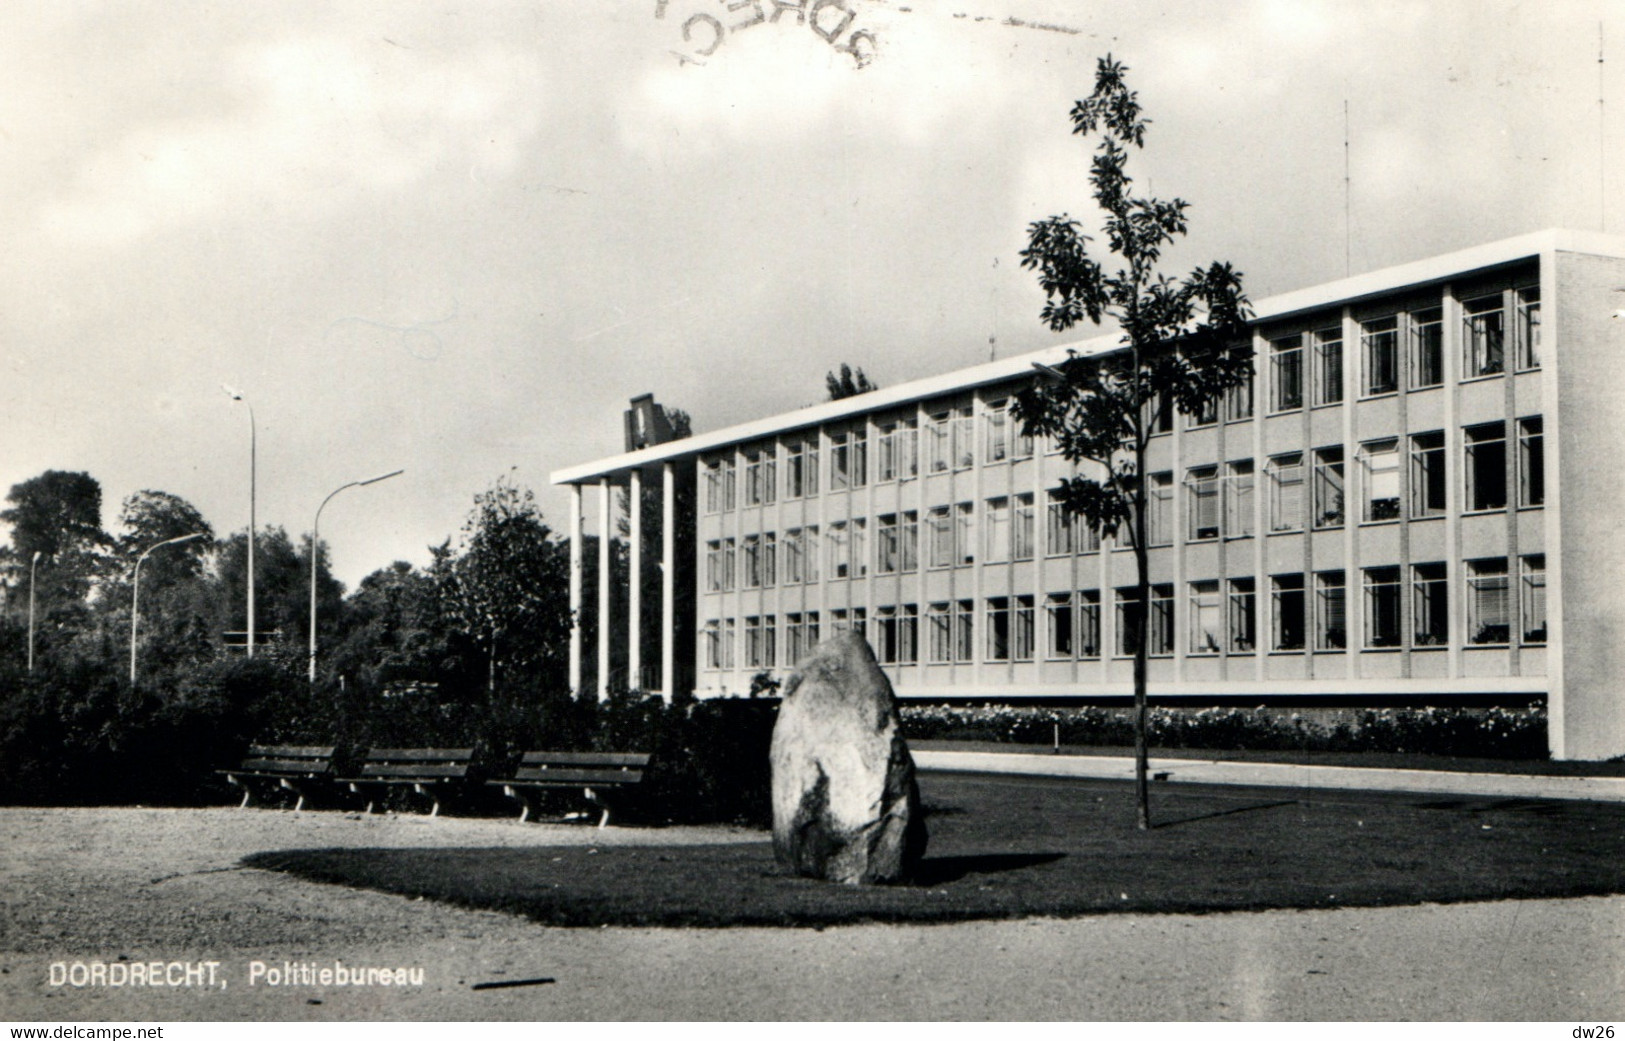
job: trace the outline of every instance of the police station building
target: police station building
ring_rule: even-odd
[[[1625,325],[1625,240],[1550,230],[1300,290],[1255,303],[1253,383],[1195,416],[1165,415],[1149,452],[1151,692],[1190,699],[1442,702],[1462,698],[1547,701],[1553,756],[1591,760],[1625,754]],[[572,631],[571,684],[582,686],[583,656],[596,650],[595,685],[609,683],[612,639],[645,690],[744,693],[759,673],[783,674],[826,633],[845,626],[864,632],[901,698],[1111,698],[1130,695],[1132,645],[1124,622],[1136,591],[1133,554],[1064,515],[1049,492],[1071,467],[1043,442],[1024,438],[1008,411],[1013,395],[1068,351],[1059,346],[671,442],[648,436],[647,400],[630,444],[657,443],[552,475],[572,490],[572,606],[595,592],[596,635]],[[584,493],[592,488],[598,532],[613,532],[615,488],[658,504],[658,517],[633,509],[629,589],[610,590],[609,541],[599,538],[596,591],[584,589]],[[1071,346],[1081,354],[1122,349],[1116,334]],[[676,552],[694,554],[679,589]]]

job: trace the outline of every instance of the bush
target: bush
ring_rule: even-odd
[[[1523,709],[1487,708],[1319,709],[1304,713],[1270,709],[1152,707],[1148,713],[1148,743],[1161,748],[1227,750],[1281,750],[1402,753],[1509,759],[1544,759],[1548,756],[1545,706],[1538,704]],[[989,706],[911,705],[901,708],[905,737],[912,739],[980,740],[1018,744],[1051,744],[1058,728],[1061,744],[1124,747],[1134,743],[1132,710],[1100,707],[1066,708]]]

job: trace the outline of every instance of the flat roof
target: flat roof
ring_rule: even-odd
[[[549,477],[553,485],[581,483],[727,446],[1010,380],[1029,372],[1034,362],[1057,365],[1071,353],[1094,354],[1123,348],[1120,332],[1066,343],[896,385],[860,395],[811,406],[554,471]],[[1562,229],[1547,229],[1377,270],[1269,297],[1254,304],[1254,326],[1296,315],[1430,284],[1436,284],[1477,271],[1557,252],[1584,253],[1625,259],[1625,237]]]

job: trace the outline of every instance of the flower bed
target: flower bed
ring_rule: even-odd
[[[1547,759],[1546,707],[1538,704],[1525,708],[1318,709],[1305,711],[1262,708],[1151,708],[1148,713],[1148,741],[1155,748],[1343,752],[1381,752],[1510,759]],[[991,706],[909,705],[901,708],[905,738],[918,740],[943,739],[1046,745],[1056,740],[1065,745],[1126,746],[1134,743],[1133,712],[1127,708],[1058,708]]]

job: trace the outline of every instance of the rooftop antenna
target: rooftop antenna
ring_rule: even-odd
[[[1345,224],[1345,277],[1351,276],[1351,190],[1350,157],[1349,103],[1346,97],[1343,102],[1345,131],[1344,140],[1344,150]]]

